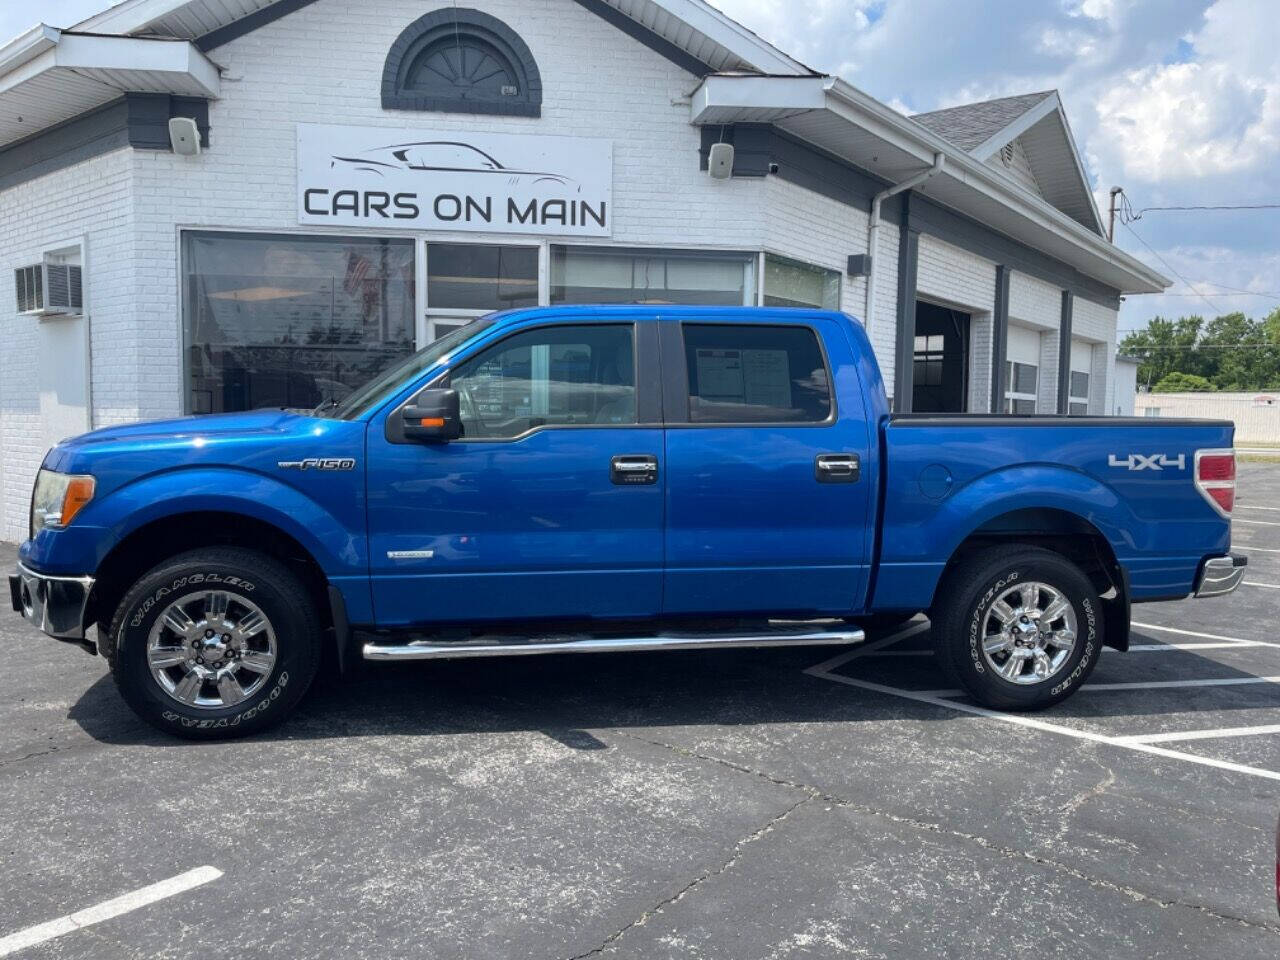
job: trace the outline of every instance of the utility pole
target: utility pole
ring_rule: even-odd
[[[1110,203],[1108,227],[1108,241],[1114,243],[1114,230],[1116,214],[1117,197],[1123,193],[1123,188],[1119,186],[1113,186],[1110,190]]]

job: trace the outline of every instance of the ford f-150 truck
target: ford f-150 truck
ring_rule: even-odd
[[[340,671],[358,656],[378,660],[859,642],[865,626],[928,612],[938,662],[979,703],[1012,710],[1061,702],[1087,679],[1104,645],[1127,648],[1131,603],[1229,593],[1240,582],[1246,560],[1229,552],[1235,485],[1233,426],[1225,421],[891,414],[867,333],[846,314],[796,309],[596,306],[529,309],[486,316],[437,341],[340,401],[316,411],[265,410],[109,427],[57,444],[35,480],[29,532],[10,583],[14,608],[47,633],[104,655],[125,700],[148,722],[178,735],[209,738],[255,732],[289,714],[310,685],[327,643]]]

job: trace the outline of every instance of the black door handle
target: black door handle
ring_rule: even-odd
[[[860,457],[856,454],[820,454],[815,459],[815,479],[820,483],[854,483],[860,479]]]
[[[647,485],[656,483],[658,478],[658,461],[655,455],[619,455],[612,457],[610,471],[612,483],[616,485]]]

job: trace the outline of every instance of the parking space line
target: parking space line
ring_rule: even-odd
[[[1142,735],[1127,736],[1116,738],[1129,743],[1153,743],[1186,740],[1197,740],[1273,734],[1280,733],[1280,724],[1199,730]]]
[[[1133,621],[1130,626],[1137,628],[1147,629],[1210,640],[1223,641],[1238,644],[1243,644],[1267,646],[1280,646],[1280,644],[1273,644],[1262,641],[1254,641],[1246,639],[1169,627],[1155,624]]]
[[[1021,714],[1006,713],[951,699],[965,694],[964,690],[935,690],[913,691],[833,673],[835,668],[923,632],[931,625],[925,621],[905,630],[828,659],[803,671],[807,675],[862,689],[902,698],[976,716],[1073,738],[1280,782],[1280,772],[1183,752],[1128,738],[1111,736],[1056,724]],[[1273,646],[1277,645],[1150,625],[1146,627],[1181,634],[1222,640],[1234,645]],[[1093,689],[1196,685],[1223,685],[1222,681],[1175,681],[1163,683],[1094,685]],[[1227,682],[1280,682],[1280,676]],[[1092,689],[1087,683],[1080,690]]]
[[[1006,713],[943,698],[930,691],[915,692],[831,673],[819,672],[815,666],[804,673],[846,685],[881,693],[905,698],[939,707],[1072,738],[1121,748],[1276,781],[1280,781],[1280,773],[1273,771],[1172,750],[1150,744],[1129,742],[1124,739],[1059,725],[1023,715]]]
[[[1183,643],[1174,642],[1166,643],[1130,645],[1126,652],[1149,652],[1182,651],[1268,646],[1269,644],[1257,641],[1228,641],[1224,642]],[[1110,648],[1104,648],[1104,651],[1120,652]]]
[[[1262,683],[1280,683],[1280,676],[1249,676],[1229,678],[1173,680],[1106,683],[1095,684],[1086,682],[1078,691],[1105,692],[1150,689],[1165,689],[1199,687],[1244,685]]]
[[[1264,548],[1254,546],[1249,544],[1240,545],[1241,549],[1251,554],[1254,553],[1275,553],[1280,554],[1280,549]]]
[[[1276,526],[1280,526],[1280,522],[1274,521],[1269,521],[1255,520],[1237,517],[1233,517],[1233,522],[1253,525]]]
[[[206,865],[51,921],[39,924],[0,938],[0,957],[113,918],[175,895],[182,893],[221,877],[222,871]]]
[[[1239,503],[1235,504],[1235,509],[1245,509],[1271,511],[1276,512],[1280,512],[1280,507],[1264,506]]]
[[[1264,583],[1253,581],[1242,581],[1243,584],[1247,586],[1258,587],[1272,589],[1280,589],[1280,585]]]

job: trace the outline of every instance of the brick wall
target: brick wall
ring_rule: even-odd
[[[95,425],[134,419],[139,415],[134,383],[142,375],[143,347],[138,338],[133,292],[135,272],[130,152],[127,148],[70,167],[6,191],[0,209],[0,359],[0,539],[19,540],[26,537],[30,495],[35,473],[45,453],[45,426],[41,419],[36,362],[40,321],[35,316],[17,315],[14,268],[40,262],[44,248],[67,241],[85,241],[87,267],[83,277],[92,362],[91,423]]]
[[[963,310],[971,314],[970,338],[969,409],[976,411],[987,411],[990,397],[992,348],[991,319],[994,309],[996,265],[990,261],[929,235],[920,236],[917,287],[919,297]]]

